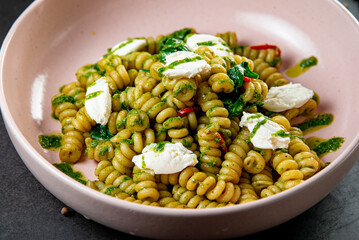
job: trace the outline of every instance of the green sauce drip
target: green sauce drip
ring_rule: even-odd
[[[288,137],[291,135],[283,130],[280,130],[278,131],[277,132],[272,134],[272,136],[278,136],[283,138]]]
[[[176,61],[173,62],[167,66],[159,68],[158,73],[159,76],[162,77],[163,77],[163,72],[167,70],[168,69],[173,69],[177,66],[184,63],[192,62],[196,61],[203,60],[202,57],[198,56],[191,58],[186,58]]]
[[[269,119],[265,119],[261,120],[261,121],[257,123],[250,134],[250,139],[254,137],[255,134],[260,127],[261,126],[265,124],[268,120]]]
[[[312,56],[308,58],[303,60],[299,63],[299,66],[304,69],[307,68],[317,65],[318,61],[316,57]]]
[[[97,91],[86,95],[85,97],[85,101],[96,97],[102,93],[104,92],[101,90],[99,91]]]
[[[78,171],[74,171],[72,167],[73,166],[68,163],[61,163],[57,164],[53,164],[54,166],[67,175],[79,182],[85,185],[86,184],[86,180],[83,179],[83,177],[82,173]]]
[[[249,117],[247,117],[247,120],[252,119],[256,119],[264,116],[261,114],[255,114],[257,115],[253,115]]]
[[[49,149],[54,150],[60,148],[62,144],[62,136],[59,134],[52,134],[50,135],[39,135],[39,142],[42,147],[46,149]]]
[[[142,155],[142,157],[141,168],[144,169],[146,168],[145,160],[144,159],[144,155]]]
[[[317,137],[311,137],[307,139],[306,142],[311,149],[316,152],[319,157],[321,157],[328,153],[333,152],[337,150],[341,147],[344,142],[344,138],[340,137],[334,137],[329,139],[325,139]]]
[[[67,102],[74,103],[75,101],[73,97],[65,95],[66,94],[63,94],[59,96],[52,100],[52,105],[54,106]]]
[[[169,141],[164,141],[157,143],[155,147],[153,148],[154,152],[162,152],[164,149],[165,144],[170,143]]]
[[[214,46],[218,44],[212,41],[206,41],[204,42],[200,42],[196,44],[199,46]]]
[[[317,65],[318,61],[316,57],[312,56],[310,58],[304,59],[294,66],[286,71],[287,76],[292,77],[297,77],[308,70],[312,67],[316,65]]]
[[[305,134],[318,130],[325,127],[329,125],[333,122],[334,118],[334,116],[333,114],[323,113],[324,114],[319,114],[315,117],[305,121],[305,122],[298,124],[296,127],[300,128],[303,132]]]
[[[110,48],[106,51],[109,51],[104,55],[102,56],[105,58],[106,58],[111,54],[115,52],[117,50],[124,47],[125,46],[133,42],[134,40],[132,39],[130,39],[125,42],[121,44],[116,48],[114,49]]]

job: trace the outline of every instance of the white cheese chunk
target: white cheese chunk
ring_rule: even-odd
[[[274,150],[280,148],[287,148],[290,141],[289,133],[284,131],[284,129],[278,124],[270,119],[259,113],[254,114],[243,112],[243,115],[239,124],[241,128],[242,127],[246,127],[249,129],[251,138],[249,139],[255,147],[263,149],[272,149]]]
[[[102,125],[106,125],[110,116],[111,112],[111,96],[108,84],[104,76],[96,81],[89,85],[86,92],[85,101],[85,107],[88,114],[91,118],[93,120],[97,123]]]
[[[268,92],[267,96],[263,102],[263,107],[268,110],[274,112],[280,112],[294,108],[298,108],[302,106],[310,99],[314,96],[314,92],[311,90],[302,86],[302,85],[298,83],[294,84],[291,83],[286,85],[275,87],[271,87]]]
[[[114,54],[119,56],[123,56],[129,54],[129,53],[141,50],[146,46],[146,40],[144,39],[130,39],[125,41],[124,41],[117,44],[113,47],[111,48],[110,52]]]
[[[149,170],[155,174],[169,174],[176,173],[181,171],[185,168],[189,166],[195,166],[198,162],[196,154],[186,148],[180,143],[168,143],[163,142],[155,144],[154,143],[147,146],[143,149],[142,154],[134,156],[132,160],[139,169],[145,170]],[[158,144],[162,145],[160,148]]]
[[[208,74],[211,68],[209,64],[199,55],[189,51],[180,51],[166,55],[165,62],[165,70],[163,71],[163,75],[171,79],[188,78],[192,78],[198,75],[203,75]]]
[[[220,57],[231,55],[233,55],[233,53],[223,39],[209,34],[195,34],[191,36],[186,40],[186,44],[191,51],[194,51],[200,47],[205,46],[212,50],[216,56],[222,56]]]

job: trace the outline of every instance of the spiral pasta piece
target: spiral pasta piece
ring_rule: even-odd
[[[72,123],[77,113],[77,107],[75,106],[73,98],[64,94],[60,93],[53,96],[51,103],[52,103],[52,107],[53,115],[60,121],[62,128],[63,137],[63,141],[59,151],[59,157],[61,161],[74,163],[78,161],[81,157],[82,152],[84,143],[84,138],[81,132],[78,131]]]
[[[236,184],[239,182],[243,167],[244,164],[243,161],[246,157],[250,149],[250,147],[247,141],[249,140],[249,134],[245,133],[249,130],[244,127],[229,147],[229,151],[224,155],[224,160],[220,169],[218,177],[219,180],[223,180],[227,182],[233,182],[231,183]]]
[[[179,202],[186,205],[189,208],[204,208],[204,206],[212,206],[217,208],[218,204],[216,204],[212,201],[204,201],[206,200],[205,196],[203,196],[197,195],[195,191],[191,191],[186,189],[185,187],[181,187],[180,185],[175,185],[172,190],[173,198]],[[228,185],[232,187],[228,187],[226,192],[227,193],[223,194],[224,197],[220,198],[217,199],[217,202],[223,204],[227,205],[227,203],[235,203],[238,201],[240,194],[240,190],[238,186],[236,186],[235,190],[232,190],[233,185],[229,184]],[[234,195],[233,193],[228,194],[227,192],[231,192],[229,191],[235,191]]]
[[[143,171],[142,171],[136,166],[134,166],[133,171],[133,180],[134,180],[136,184],[135,189],[136,190],[138,199],[143,200],[147,200],[152,202],[156,202],[159,198],[160,195],[158,189],[157,190],[157,185],[155,181],[155,176],[150,173]]]
[[[85,107],[82,107],[76,114],[76,116],[72,119],[72,123],[76,129],[82,132],[89,132],[92,128],[92,127],[96,125],[96,122],[93,120],[91,118],[88,114]]]
[[[214,92],[218,93],[222,92],[229,93],[233,91],[234,89],[234,84],[233,80],[229,78],[229,76],[225,73],[214,73],[216,74],[212,74],[208,80],[208,82]]]
[[[85,138],[86,150],[86,156],[90,159],[94,159],[98,162],[104,160],[109,160],[113,158],[114,156],[114,147],[111,141],[99,140],[94,140],[90,137]]]
[[[243,94],[241,96],[244,102],[255,103],[259,102],[263,102],[267,95],[268,91],[268,86],[262,80],[258,79],[253,79],[249,82],[245,82],[242,87]]]
[[[221,143],[218,137],[220,125],[214,122],[199,130],[197,136],[201,154],[199,160],[200,164],[200,168],[205,172],[213,174],[218,174],[222,163],[221,157],[222,153],[220,149],[225,143]]]
[[[133,161],[132,163],[132,158],[138,153],[132,149],[130,144],[130,140],[126,139],[120,141],[119,146],[115,148],[114,155],[113,160],[112,158],[112,163],[115,169],[121,173],[121,174],[130,175],[132,174],[132,169],[134,165]]]
[[[252,60],[260,59],[267,63],[271,66],[274,67],[279,68],[281,64],[281,59],[278,53],[278,49],[273,48],[263,49],[257,50],[259,49],[254,49],[249,46],[244,46],[238,45],[240,46],[234,46],[233,49],[234,53],[248,58]]]
[[[237,36],[235,32],[231,31],[226,31],[228,32],[221,33],[217,33],[216,36],[221,38],[227,43],[230,48],[232,48],[237,45]]]
[[[125,193],[121,192],[120,192],[116,194],[115,197],[122,200],[134,203],[145,205],[158,207],[160,206],[158,202],[152,202],[147,200],[143,201],[129,195]]]
[[[215,122],[219,124],[221,128],[228,129],[229,129],[231,125],[231,121],[228,117],[229,115],[228,111],[224,106],[223,102],[219,99],[217,93],[213,92],[211,88],[207,82],[204,82],[200,84],[199,89],[197,100],[198,105],[200,106],[203,112],[205,112],[207,117],[209,118],[209,122],[211,123]]]
[[[140,52],[136,51],[123,56],[121,56],[122,63],[126,69],[134,69],[139,70],[143,69],[146,70],[150,70],[152,64],[158,61],[157,57],[147,52]]]
[[[253,71],[258,74],[259,74],[259,79],[263,80],[268,86],[270,88],[274,86],[281,86],[289,83],[290,82],[286,79],[284,77],[278,70],[277,68],[273,67],[272,67],[262,59],[257,59],[253,61],[254,65],[254,67]]]
[[[265,166],[265,168],[260,172],[253,175],[251,181],[252,179],[252,185],[258,195],[262,195],[262,190],[267,188],[272,185],[273,185],[274,181],[273,182],[272,170],[269,166]]]
[[[293,156],[294,160],[298,163],[299,170],[303,173],[303,179],[306,179],[310,177],[315,174],[315,173],[321,169],[321,165],[318,161],[317,158],[307,145],[306,145],[302,139],[297,137],[293,137],[290,142],[288,147],[289,153]]]
[[[241,204],[251,202],[259,199],[259,198],[252,184],[250,176],[247,172],[243,171],[241,176],[240,181],[238,185],[239,186],[241,191],[241,195],[239,200],[239,204]]]
[[[103,76],[104,73],[98,69],[98,64],[86,64],[78,69],[76,73],[76,77],[81,86],[82,87],[87,89],[88,86]]]
[[[256,151],[252,150],[251,150],[247,153],[247,157],[243,160],[244,166],[243,164],[245,171],[252,174],[256,174],[264,170],[266,162],[265,161],[262,155]]]
[[[284,183],[284,189],[288,189],[295,186],[299,184],[303,181],[304,176],[303,174],[299,169],[299,167],[297,163],[289,153],[286,153],[279,150],[278,150],[276,151],[275,151],[271,160],[271,165],[277,172],[277,173],[281,175],[280,180],[281,178]]]
[[[74,99],[74,103],[77,108],[78,109],[79,109],[84,106],[84,101],[86,93],[86,91],[81,85],[79,82],[72,82],[64,85],[60,88],[60,92],[68,96],[70,96]]]
[[[285,190],[284,186],[284,182],[280,179],[279,180],[274,183],[275,184],[270,185],[262,190],[260,193],[260,196],[263,198],[267,197],[272,196],[281,192]]]

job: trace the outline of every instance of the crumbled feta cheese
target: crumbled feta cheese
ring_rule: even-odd
[[[263,107],[268,110],[274,112],[280,112],[294,108],[298,108],[302,106],[310,99],[314,96],[314,92],[311,90],[302,86],[302,85],[298,83],[294,84],[291,83],[286,85],[275,87],[270,88],[264,101],[263,102]]]
[[[132,160],[139,169],[145,170],[149,170],[156,174],[169,174],[176,173],[181,171],[185,168],[189,166],[195,166],[198,162],[196,154],[184,147],[181,143],[177,143],[161,142],[159,143],[153,143],[145,147],[140,155],[136,155]]]
[[[129,53],[141,50],[146,46],[146,40],[144,39],[131,39],[124,41],[117,44],[113,47],[111,48],[110,52],[111,52],[116,55],[121,56],[123,56],[129,54]]]
[[[194,51],[200,47],[205,46],[212,50],[216,56],[224,56],[233,55],[233,53],[223,39],[209,34],[194,34],[187,39],[186,44],[191,51]]]
[[[284,131],[284,129],[278,124],[270,119],[259,113],[254,114],[243,112],[243,115],[239,124],[240,127],[247,127],[250,132],[250,140],[255,147],[263,149],[272,149],[274,150],[280,148],[287,148],[290,141],[289,133]]]
[[[105,77],[103,77],[89,85],[86,92],[85,101],[85,107],[88,114],[91,118],[93,120],[97,123],[102,125],[106,125],[110,116],[111,112],[111,96],[108,84]]]
[[[168,54],[165,59],[166,64],[164,68],[163,75],[164,75],[171,79],[186,78],[192,78],[198,75],[204,75],[209,72],[211,68],[209,64],[201,57],[197,54],[187,51],[179,51],[174,53]]]

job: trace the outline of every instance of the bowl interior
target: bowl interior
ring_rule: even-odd
[[[359,116],[355,89],[359,89],[359,81],[353,77],[356,73],[355,63],[359,62],[358,43],[359,36],[358,27],[345,10],[333,1],[302,1],[299,7],[298,1],[228,1],[224,4],[220,1],[188,1],[146,1],[134,0],[112,1],[65,0],[58,1],[37,1],[22,17],[22,21],[18,21],[8,37],[8,44],[4,42],[2,73],[2,84],[4,95],[11,117],[27,142],[45,159],[51,163],[59,162],[58,153],[42,149],[38,142],[38,135],[61,130],[60,124],[51,118],[51,97],[56,94],[62,85],[76,80],[75,73],[79,67],[89,63],[95,63],[111,46],[130,37],[154,36],[170,33],[184,27],[193,27],[200,33],[215,34],[219,32],[232,31],[236,32],[240,44],[254,45],[267,43],[279,46],[282,52],[283,62],[281,69],[282,74],[287,69],[303,59],[313,55],[318,58],[319,64],[297,78],[288,79],[312,89],[318,93],[321,99],[318,112],[333,113],[336,119],[330,126],[311,134],[325,138],[336,136],[345,137],[345,142],[340,150],[325,156],[324,161],[334,161],[354,140],[359,131],[359,126],[356,122]],[[90,179],[95,179],[93,172],[96,162],[84,159],[75,165]],[[331,21],[334,16],[338,16],[336,21]]]

